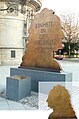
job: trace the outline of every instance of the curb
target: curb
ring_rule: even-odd
[[[79,62],[79,58],[75,59],[64,59],[61,61],[68,61],[75,62]]]

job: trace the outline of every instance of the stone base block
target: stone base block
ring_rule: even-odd
[[[26,97],[27,95],[28,97],[31,93],[31,77],[28,77],[27,75],[27,77],[16,75],[9,77],[6,78],[6,98],[17,100],[19,100]]]
[[[69,82],[73,81],[72,80],[72,73],[62,72],[61,73],[49,71],[45,70],[46,71],[42,70],[33,69],[23,68],[11,68],[10,70],[10,74],[11,76],[16,75],[20,75],[27,76],[31,77],[31,90],[37,92],[38,92],[38,82],[48,82],[46,81],[53,82],[58,82],[56,81],[61,82],[66,82],[64,81]]]

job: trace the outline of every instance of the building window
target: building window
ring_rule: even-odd
[[[13,49],[11,52],[11,58],[15,58],[15,51]]]

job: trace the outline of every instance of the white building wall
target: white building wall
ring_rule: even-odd
[[[5,47],[13,47],[17,48],[15,47],[21,48],[19,47],[23,48],[23,42],[22,38],[23,32],[23,25],[24,21],[20,19],[19,19],[16,17],[10,17],[12,16],[8,17],[8,15],[6,19],[6,17],[1,17],[0,15],[0,37],[1,43],[0,41],[0,46]]]
[[[19,65],[21,62],[23,54],[23,49],[0,49],[0,65]],[[15,51],[15,58],[11,58],[11,51]]]
[[[18,64],[18,67],[22,61],[22,57],[24,52],[25,44],[24,42],[26,41],[28,34],[28,30],[31,22],[31,18],[34,16],[31,16],[32,10],[33,12],[33,14],[38,11],[39,11],[39,10],[41,6],[40,2],[42,1],[40,0],[30,0],[32,1],[28,1],[28,6],[25,6],[26,11],[27,11],[25,15],[22,15],[24,14],[20,13],[20,11],[14,10],[14,12],[13,13],[9,12],[6,10],[1,11],[1,10],[0,11],[0,65],[14,65]],[[6,9],[8,7],[5,3],[4,1],[0,1],[0,9],[3,9]],[[26,31],[26,35],[24,37],[23,33],[24,29],[24,24],[26,21],[27,25],[27,26],[25,30]],[[11,57],[11,51],[15,52],[15,57]],[[22,5],[18,3],[18,7],[16,3],[16,5],[19,9],[20,10],[21,6]]]
[[[12,16],[0,16],[0,56],[1,54],[0,59],[0,64],[3,65],[7,64],[8,65],[20,64],[21,62],[24,50],[24,46],[22,37],[23,35],[23,31],[24,19],[25,18],[21,17],[16,16],[18,17]],[[15,51],[15,58],[11,58],[11,51]]]

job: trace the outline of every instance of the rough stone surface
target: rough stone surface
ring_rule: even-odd
[[[60,70],[61,68],[61,67],[56,60],[53,59],[53,51],[57,50],[62,48],[62,38],[64,37],[61,26],[59,17],[54,14],[52,10],[49,10],[46,8],[42,10],[40,14],[39,12],[35,17],[34,20],[33,20],[31,25],[29,31],[28,43],[26,44],[27,46],[25,54],[22,59],[21,67],[31,67],[46,68]]]
[[[63,118],[76,118],[75,113],[73,110],[70,100],[70,96],[68,92],[65,88],[66,87],[60,86],[62,85],[58,85],[54,87],[49,93],[47,101],[48,103],[48,107],[53,108],[53,113],[50,114],[49,119],[51,119],[58,118],[56,119]]]

